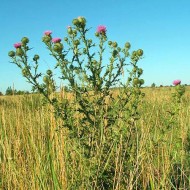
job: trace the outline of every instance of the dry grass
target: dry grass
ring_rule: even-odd
[[[0,188],[3,190],[20,190],[25,189],[29,190],[40,189],[67,189],[67,183],[65,173],[64,148],[65,144],[64,131],[58,128],[60,122],[54,120],[53,113],[50,107],[42,106],[42,100],[40,96],[36,95],[28,95],[26,96],[16,96],[12,97],[8,96],[0,97],[0,175]],[[186,173],[186,158],[187,154],[185,150],[188,132],[190,125],[190,88],[188,88],[183,101],[183,106],[179,118],[179,128],[166,129],[167,114],[167,110],[170,106],[171,88],[148,88],[142,90],[146,92],[145,100],[141,107],[142,119],[138,122],[141,129],[141,135],[138,147],[138,153],[136,158],[136,169],[141,168],[139,173],[131,172],[131,180],[135,177],[137,181],[141,179],[145,188],[149,185],[153,189],[164,189],[168,190],[172,188],[170,176],[172,175],[170,171],[174,171],[175,164],[180,164],[181,168],[181,177],[189,179],[188,173]],[[126,189],[138,189],[137,184],[130,184]],[[179,139],[182,147],[175,147]],[[187,184],[183,184],[184,189],[188,189]]]

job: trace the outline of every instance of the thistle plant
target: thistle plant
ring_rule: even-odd
[[[35,54],[33,58],[33,65],[29,64],[29,58],[28,53],[31,49],[29,46],[29,39],[26,37],[22,38],[20,43],[13,45],[17,50],[8,52],[13,62],[21,69],[23,75],[36,91],[42,94],[46,100],[54,109],[55,117],[61,119],[62,123],[62,127],[65,132],[65,137],[66,145],[65,150],[67,189],[116,189],[119,187],[124,190],[128,184],[132,184],[133,180],[129,179],[130,173],[129,168],[136,167],[132,158],[137,156],[135,149],[138,149],[136,136],[140,133],[136,122],[140,118],[139,105],[144,95],[141,91],[141,86],[145,83],[141,77],[143,70],[138,65],[138,61],[143,57],[143,50],[139,49],[130,53],[131,44],[127,41],[122,49],[116,41],[108,41],[106,27],[102,25],[98,26],[95,35],[98,42],[94,43],[92,39],[87,37],[89,30],[86,26],[86,19],[83,17],[79,17],[72,20],[72,26],[68,26],[67,31],[67,35],[63,39],[59,38],[53,38],[51,31],[45,31],[42,41],[56,61],[55,69],[60,69],[61,74],[60,78],[67,87],[72,95],[70,99],[58,96],[58,92],[54,75],[52,70],[47,70],[45,74],[38,72],[40,56]],[[109,60],[105,60],[106,47],[108,47],[110,56]],[[39,82],[43,76],[43,83]]]
[[[175,88],[173,93],[172,94],[172,99],[171,110],[167,112],[170,114],[171,118],[171,124],[179,114],[182,102],[182,98],[185,93],[185,86],[181,85],[181,80],[174,80],[173,83],[174,87],[175,85],[174,89]]]
[[[184,140],[182,136],[183,135],[178,132],[182,130],[181,127],[181,122],[179,118],[180,118],[182,105],[182,99],[185,93],[185,87],[181,84],[181,80],[174,80],[173,83],[174,87],[174,91],[172,94],[172,101],[170,107],[170,111],[168,111],[169,115],[165,121],[167,122],[167,128],[162,132],[165,137],[164,141],[168,144],[170,152],[170,157],[173,168],[171,168],[171,182],[174,186],[179,188],[180,187],[180,183],[184,180],[184,176],[182,174],[183,169],[184,171],[183,165],[185,157],[184,156]]]
[[[174,87],[175,85],[175,90],[172,94],[172,100],[171,109],[172,110],[168,111],[170,115],[171,116],[169,121],[169,125],[173,125],[177,120],[178,116],[179,116],[182,102],[182,98],[185,93],[185,86],[181,85],[181,80],[174,80],[173,83]]]
[[[185,86],[183,85],[181,85],[181,80],[175,80],[174,79],[173,84],[175,87],[175,91],[172,95],[173,97],[173,101],[176,106],[177,110],[175,111],[179,110],[179,108],[178,104],[179,106],[182,101],[182,98],[185,92]]]

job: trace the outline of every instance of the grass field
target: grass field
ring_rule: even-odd
[[[64,130],[59,128],[61,121],[54,119],[54,115],[50,107],[42,104],[42,97],[39,95],[25,95],[21,96],[4,96],[0,97],[0,183],[0,189],[5,190],[36,190],[69,189],[65,169],[65,147],[67,143]],[[186,92],[183,98],[181,109],[178,116],[173,118],[169,114],[171,102],[171,97],[172,87],[162,88],[146,88],[142,90],[147,94],[140,108],[141,118],[137,124],[140,129],[140,135],[138,141],[138,157],[134,158],[138,169],[138,174],[133,170],[130,171],[129,182],[127,187],[120,187],[116,185],[114,189],[140,189],[137,182],[141,180],[141,189],[154,189],[158,190],[163,189],[167,190],[174,189],[190,189],[190,133],[190,88],[186,86]],[[76,179],[74,172],[73,173],[73,180]],[[74,160],[69,164],[74,165]],[[82,189],[82,184],[79,189]]]

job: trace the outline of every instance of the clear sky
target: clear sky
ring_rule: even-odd
[[[38,53],[45,56],[47,52],[45,45],[41,42],[41,38],[45,30],[53,30],[53,37],[59,37],[63,38],[66,34],[66,27],[71,24],[73,18],[80,16],[84,16],[87,20],[87,26],[92,28],[90,32],[93,36],[98,25],[102,24],[107,27],[107,35],[110,40],[117,41],[121,47],[127,41],[131,42],[132,50],[140,48],[144,49],[144,59],[140,61],[140,65],[144,70],[143,78],[145,79],[145,86],[150,85],[154,82],[157,85],[171,85],[174,79],[180,79],[183,84],[190,84],[190,63],[189,59],[190,53],[190,0],[95,0],[29,0],[0,0],[1,9],[0,14],[1,33],[0,38],[0,91],[5,92],[8,86],[14,85],[17,90],[30,90],[31,87],[22,76],[20,70],[10,62],[7,51],[14,50],[13,44],[20,41],[22,37],[27,36],[30,40],[30,46],[34,48],[32,51],[33,54]],[[51,62],[48,56],[41,59],[41,69],[45,71],[48,68],[53,68],[55,62]]]

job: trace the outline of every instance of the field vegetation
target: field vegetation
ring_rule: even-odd
[[[95,42],[86,34],[91,30],[86,27],[86,19],[81,16],[72,20],[72,26],[67,27],[67,35],[63,38],[53,38],[52,31],[45,31],[42,40],[51,55],[56,61],[54,69],[49,69],[44,73],[39,72],[40,56],[35,53],[31,61],[29,38],[23,37],[19,43],[14,44],[15,50],[8,53],[11,60],[21,71],[26,80],[30,83],[35,94],[31,95],[26,94],[19,96],[2,96],[0,100],[0,155],[1,173],[0,184],[3,189],[33,189],[94,190],[160,190],[189,189],[190,171],[190,163],[189,154],[190,150],[189,135],[190,125],[189,110],[190,106],[189,88],[182,85],[180,80],[173,80],[173,87],[151,88],[144,88],[143,69],[139,67],[139,62],[143,57],[144,53],[142,49],[131,51],[131,44],[127,41],[122,48],[114,41],[108,40],[106,27],[102,25],[98,26],[95,35]],[[56,83],[55,74],[57,68],[60,72],[60,78],[66,88],[59,89]],[[109,59],[105,58],[104,54],[109,55]]]
[[[68,187],[65,169],[66,165],[65,160],[65,150],[70,142],[67,142],[66,131],[59,127],[61,121],[56,121],[50,107],[46,105],[43,106],[43,98],[39,95],[25,95],[23,96],[4,96],[0,97],[0,165],[0,183],[1,189],[28,189],[67,189]],[[142,116],[138,121],[139,132],[138,136],[134,136],[134,141],[138,141],[135,157],[131,158],[134,165],[129,166],[128,187],[117,187],[116,184],[114,189],[189,189],[190,171],[190,152],[189,136],[190,120],[190,90],[187,86],[185,97],[184,95],[180,111],[174,124],[169,125],[171,118],[169,113],[171,104],[171,93],[175,88],[168,87],[166,88],[147,88],[142,90],[146,93],[145,98],[140,107],[140,111]],[[67,163],[74,169],[70,170],[73,181],[80,177],[76,171],[89,166],[83,166],[82,160],[77,164],[77,152],[73,151],[71,162]],[[85,177],[90,171],[79,171],[84,178],[82,183],[89,183]],[[123,170],[119,166],[117,153],[114,160],[119,170]],[[108,152],[108,156],[103,159],[108,160],[110,152]],[[80,184],[80,189],[83,189],[84,184]],[[70,100],[71,93],[67,96]],[[63,97],[63,94],[58,95]],[[119,148],[117,152],[119,155]]]

